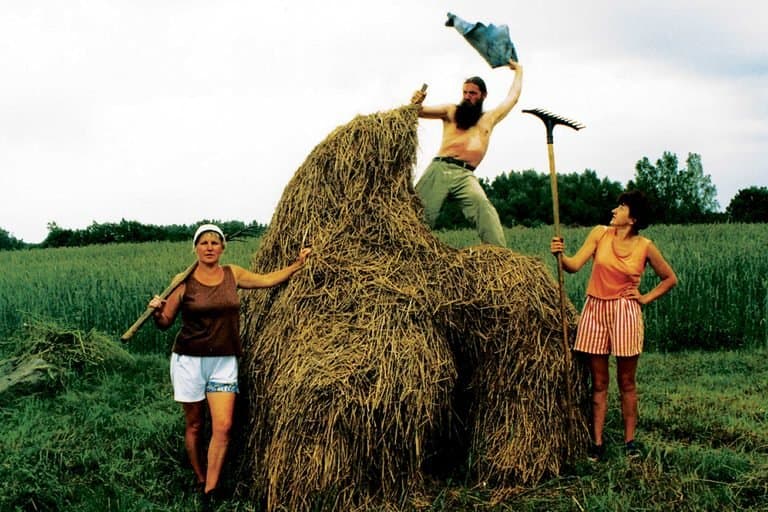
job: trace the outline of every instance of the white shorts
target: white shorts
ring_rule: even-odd
[[[172,353],[170,363],[170,374],[174,392],[174,400],[178,402],[187,403],[199,402],[205,399],[206,393],[215,392],[238,392],[238,364],[236,356],[222,356],[204,357],[183,355]]]

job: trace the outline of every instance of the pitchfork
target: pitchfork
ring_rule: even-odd
[[[539,108],[523,110],[522,111],[536,116],[544,122],[546,130],[553,211],[555,236],[561,239],[559,213],[559,203],[554,155],[553,132],[554,127],[559,124],[566,126],[578,131],[585,127],[581,123],[556,115],[548,111]],[[569,412],[572,426],[575,420],[575,416],[570,375],[571,361],[571,352],[569,344],[568,327],[566,319],[566,303],[563,272],[562,253],[557,253],[560,310],[563,338],[563,345],[567,370],[566,371],[565,380]]]

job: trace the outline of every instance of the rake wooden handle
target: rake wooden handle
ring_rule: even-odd
[[[177,275],[159,296],[164,300],[194,271],[198,262],[194,262],[181,273]],[[154,308],[148,306],[146,309],[133,324],[121,337],[122,342],[127,343],[152,314],[154,312]]]

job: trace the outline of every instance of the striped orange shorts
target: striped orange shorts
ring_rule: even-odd
[[[642,352],[644,335],[644,328],[641,307],[637,301],[623,298],[606,300],[587,296],[583,310],[579,320],[574,350],[591,354],[610,354],[620,357],[636,356]]]

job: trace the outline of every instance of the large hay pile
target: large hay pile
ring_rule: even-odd
[[[581,406],[569,435],[564,361],[557,301],[557,286],[541,261],[487,245],[458,251],[439,242],[421,220],[421,205],[410,184],[417,146],[417,111],[411,106],[396,110],[358,117],[333,132],[314,149],[289,183],[253,262],[255,271],[266,272],[292,262],[301,246],[311,244],[314,251],[306,267],[281,288],[249,292],[243,296],[243,338],[245,353],[241,374],[248,405],[244,461],[239,479],[253,500],[267,499],[267,509],[306,510],[319,503],[342,510],[374,503],[396,503],[421,488],[425,474],[445,474],[469,469],[476,479],[507,484],[532,483],[559,470],[564,462],[586,442],[586,421]],[[583,405],[585,392],[583,371],[570,367],[575,397]]]

